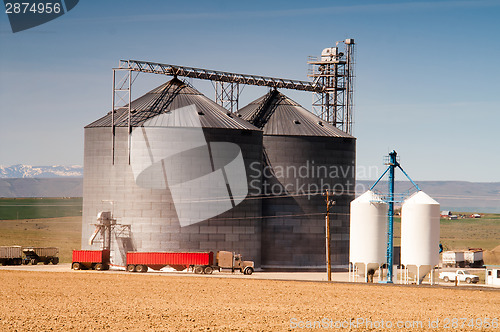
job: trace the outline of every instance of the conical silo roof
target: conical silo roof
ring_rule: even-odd
[[[130,121],[132,127],[140,126],[148,120],[163,113],[192,105],[196,105],[202,128],[215,128],[238,129],[259,130],[257,128],[246,121],[233,115],[227,110],[202,94],[194,88],[174,77],[173,79],[148,92],[144,95],[131,102],[131,116]],[[121,127],[128,126],[128,109],[124,107],[119,109],[115,112],[115,126]],[[85,127],[110,127],[112,124],[111,111],[103,117]]]
[[[418,191],[411,196],[407,199],[406,199],[404,203],[407,204],[416,204],[435,205],[440,205],[440,204],[428,195],[422,191]]]
[[[272,90],[267,94],[255,100],[238,111],[239,116],[253,124],[257,127],[262,129],[265,135],[315,136],[339,137],[352,138],[354,137],[319,118],[288,97],[276,90]]]

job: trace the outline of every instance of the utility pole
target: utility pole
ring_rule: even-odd
[[[331,259],[330,228],[330,222],[329,215],[331,207],[336,203],[332,200],[330,195],[329,190],[326,190],[324,194],[326,197],[326,201],[327,205],[325,221],[326,246],[326,253],[327,275],[327,280],[331,282]]]

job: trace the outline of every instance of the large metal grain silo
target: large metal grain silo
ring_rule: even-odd
[[[85,127],[83,224],[82,243],[83,249],[98,248],[100,243],[91,245],[87,242],[95,229],[96,218],[98,211],[112,211],[119,225],[114,228],[112,254],[114,264],[124,264],[125,251],[173,251],[228,250],[240,253],[260,266],[261,236],[261,201],[255,198],[261,186],[260,171],[262,156],[262,132],[242,119],[235,117],[192,87],[175,78],[132,102],[130,118],[127,109],[118,109],[113,116],[115,127],[112,131],[112,112]]]
[[[320,194],[328,189],[336,193],[334,197],[336,203],[330,212],[331,253],[332,264],[347,266],[349,257],[349,204],[354,198],[355,166],[355,138],[328,124],[276,90],[273,90],[238,111],[240,116],[263,130],[264,159],[263,184],[262,266],[269,269],[292,268],[305,268],[316,269],[325,267],[325,216],[326,208],[325,197]]]

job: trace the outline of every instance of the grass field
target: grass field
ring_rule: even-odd
[[[0,220],[34,219],[45,218],[65,217],[72,216],[81,216],[82,212],[82,198],[0,198]]]
[[[445,250],[466,250],[470,247],[477,248],[481,248],[485,250],[491,250],[500,244],[500,214],[484,214],[481,218],[477,219],[469,218],[453,220],[441,219],[440,226],[441,243]],[[395,216],[394,231],[394,245],[399,246],[401,242],[401,219]]]

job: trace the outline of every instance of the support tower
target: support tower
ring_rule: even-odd
[[[323,91],[313,93],[313,103],[312,101],[313,112],[322,119],[335,126],[348,134],[352,134],[353,120],[353,114],[354,62],[354,39],[345,39],[347,40],[337,42],[335,47],[326,48],[323,50],[320,58],[310,56],[308,60],[309,68],[308,78],[309,76],[313,83],[324,87]],[[340,49],[339,44],[344,44],[344,51]]]

